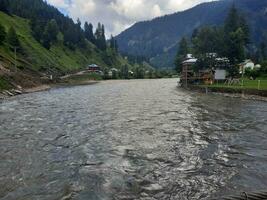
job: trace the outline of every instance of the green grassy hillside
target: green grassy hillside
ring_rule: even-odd
[[[29,80],[31,77],[40,77],[41,73],[47,74],[45,73],[63,74],[80,69],[85,68],[88,64],[95,63],[108,68],[121,66],[127,64],[127,61],[120,56],[108,49],[106,52],[102,52],[89,42],[88,41],[85,48],[72,50],[63,45],[63,38],[62,34],[58,34],[58,42],[52,45],[52,47],[48,50],[42,46],[39,42],[35,40],[31,33],[30,25],[28,20],[15,16],[10,16],[0,11],[0,23],[5,27],[6,31],[12,26],[16,31],[21,45],[17,57],[17,61],[18,71],[16,72],[22,76],[22,74],[26,75]],[[14,75],[15,71],[15,58],[13,49],[10,48],[6,42],[2,45],[0,45],[0,63],[2,70],[0,67],[0,88],[6,86],[10,86],[9,82],[13,80],[15,85],[17,81],[14,77],[9,78],[11,75],[17,77]],[[10,72],[7,76],[6,70]],[[38,82],[38,78],[34,80]]]

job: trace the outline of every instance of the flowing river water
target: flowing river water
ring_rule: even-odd
[[[206,199],[213,197],[253,190],[266,189],[267,183],[267,102],[251,101],[211,94],[207,95],[185,91],[176,87],[176,79],[156,80],[107,81],[95,85],[58,88],[43,92],[22,95],[0,102],[0,200],[113,200],[129,199],[152,200],[183,200]]]

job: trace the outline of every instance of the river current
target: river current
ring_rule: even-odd
[[[223,195],[234,194],[244,191],[266,189],[267,183],[267,102],[252,101],[226,97],[220,95],[193,93],[176,87],[176,79],[153,80],[106,81],[95,85],[57,88],[47,91],[17,96],[0,102],[0,200],[121,200],[125,199],[156,200],[183,200],[206,199]]]

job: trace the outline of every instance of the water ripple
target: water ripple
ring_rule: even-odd
[[[213,95],[207,95],[192,93],[176,88],[176,80],[172,79],[166,80],[108,81],[96,85],[54,89],[50,91],[19,96],[0,103],[0,199],[6,200],[21,199],[55,199],[108,200],[139,199],[143,200],[206,199],[239,190],[263,189],[267,184],[267,150],[266,146],[267,138],[267,104],[263,102],[257,102],[234,99]]]

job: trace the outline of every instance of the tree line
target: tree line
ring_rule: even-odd
[[[224,26],[206,26],[198,28],[194,30],[190,39],[184,37],[179,41],[179,46],[175,60],[176,70],[181,73],[181,66],[187,54],[190,53],[194,54],[198,58],[198,62],[202,62],[201,65],[205,65],[205,61],[207,53],[216,53],[220,57],[225,57],[229,59],[230,66],[230,70],[233,76],[238,73],[238,69],[236,65],[244,61],[247,57],[254,58],[259,57],[254,61],[261,62],[267,60],[266,45],[267,41],[263,41],[258,49],[255,54],[250,48],[251,47],[250,38],[250,33],[249,26],[244,16],[241,14],[239,12],[233,4],[223,25]]]
[[[79,18],[75,24],[72,19],[66,16],[61,13],[54,7],[48,4],[42,0],[1,0],[0,10],[8,14],[13,14],[30,20],[30,25],[32,32],[32,34],[36,40],[42,44],[45,48],[50,49],[51,45],[57,42],[59,33],[62,33],[63,37],[64,45],[72,49],[79,48],[86,48],[86,41],[93,43],[98,48],[104,52],[107,48],[107,41],[105,35],[105,29],[104,25],[99,23],[94,34],[93,29],[93,24],[86,22],[83,27]],[[112,42],[110,42],[110,47],[116,51],[117,51],[117,42],[112,36]]]

